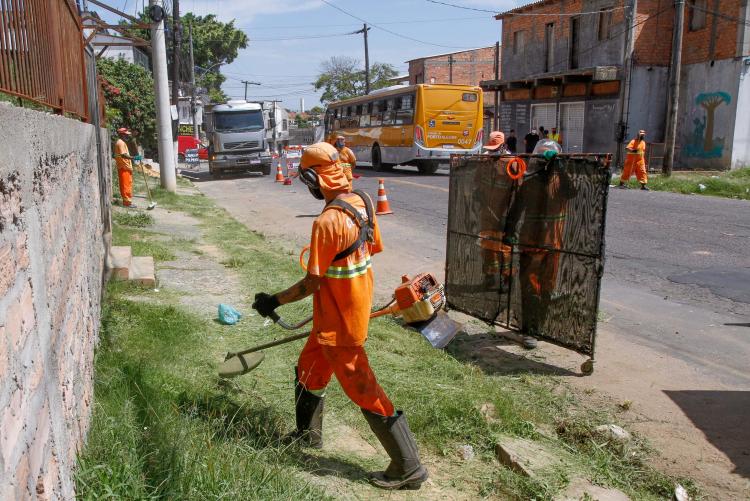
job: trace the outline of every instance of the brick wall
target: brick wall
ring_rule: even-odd
[[[0,160],[0,499],[71,499],[74,495],[73,469],[88,426],[92,400],[93,350],[97,339],[105,250],[101,212],[99,175],[95,126],[56,116],[0,104],[0,143],[4,146]],[[104,197],[109,200],[109,178],[104,180]],[[102,133],[105,155],[109,150],[107,135]]]

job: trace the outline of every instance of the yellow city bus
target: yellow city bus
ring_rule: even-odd
[[[447,84],[419,84],[407,86],[400,85],[374,91],[366,96],[330,103],[326,109],[325,128],[327,139],[333,134],[340,134],[346,137],[348,146],[354,151],[358,162],[370,163],[376,171],[387,170],[398,164],[415,164],[421,173],[433,174],[441,165],[448,166],[450,155],[455,153],[474,154],[480,152],[483,138],[483,111],[482,92],[479,87]]]

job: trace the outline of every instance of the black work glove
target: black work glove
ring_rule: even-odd
[[[280,304],[276,296],[262,292],[256,294],[254,303],[252,304],[252,308],[256,310],[262,317],[269,317]]]

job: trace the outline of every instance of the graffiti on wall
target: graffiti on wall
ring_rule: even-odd
[[[703,158],[720,158],[723,154],[725,138],[721,137],[714,137],[714,126],[716,122],[716,111],[719,106],[723,104],[731,104],[731,97],[727,92],[720,91],[709,93],[701,93],[696,96],[695,104],[699,107],[693,115],[692,125],[693,131],[687,144],[684,150],[687,156]]]

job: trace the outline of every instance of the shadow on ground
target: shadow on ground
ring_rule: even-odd
[[[516,345],[511,341],[495,333],[486,333],[469,335],[465,333],[459,333],[445,350],[458,360],[478,366],[487,374],[505,375],[512,374],[526,374],[530,373],[537,374],[567,376],[580,376],[578,374],[569,370],[551,365],[535,358],[537,353],[531,350],[520,355],[512,352],[509,348]]]
[[[729,458],[735,466],[733,473],[740,475],[745,478],[750,478],[750,428],[747,423],[750,415],[750,391],[712,391],[685,390],[663,392],[676,403],[697,428],[701,430],[712,444]]]

